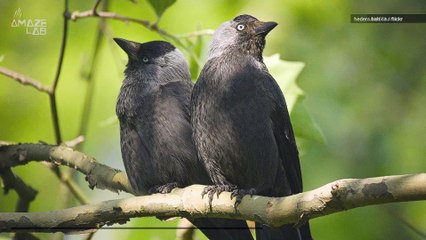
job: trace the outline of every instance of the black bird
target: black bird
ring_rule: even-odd
[[[212,184],[203,164],[198,160],[192,136],[190,121],[190,99],[193,86],[187,64],[182,53],[168,42],[160,41],[147,42],[142,44],[114,37],[115,42],[128,54],[128,62],[125,72],[125,78],[118,97],[116,111],[120,124],[121,149],[124,165],[131,185],[136,193],[169,193],[174,187],[183,187],[193,184]],[[192,219],[191,222],[198,227],[211,239],[240,239],[240,235],[245,239],[253,239],[245,221],[237,220],[202,218],[204,219]]]
[[[263,22],[249,15],[241,15],[221,25],[215,32],[209,49],[207,62],[203,68],[193,90],[191,104],[191,120],[194,139],[199,158],[203,161],[210,176],[215,185],[206,188],[204,192],[209,194],[210,202],[214,193],[219,194],[224,191],[231,191],[233,196],[237,197],[236,206],[240,202],[242,197],[247,193],[275,197],[285,196],[302,192],[302,179],[297,146],[284,97],[274,78],[270,75],[263,61],[262,53],[265,45],[265,36],[278,24],[274,22]],[[308,222],[299,229],[287,224],[279,229],[275,229],[256,224],[260,228],[256,232],[257,239],[311,239]]]

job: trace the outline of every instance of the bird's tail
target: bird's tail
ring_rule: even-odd
[[[279,228],[272,228],[262,224],[256,222],[256,240],[284,240],[282,239],[289,240],[312,240],[312,237],[310,231],[309,223],[308,222],[296,229],[293,224],[286,224]]]
[[[234,240],[238,239],[245,240],[253,240],[253,237],[247,225],[246,221],[240,220],[225,219],[213,218],[199,218],[189,220],[206,235],[208,239],[219,240]]]

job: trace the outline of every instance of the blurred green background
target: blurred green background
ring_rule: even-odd
[[[426,13],[425,0],[391,1],[348,1],[278,0],[272,1],[178,0],[162,16],[159,26],[170,33],[179,34],[205,29],[212,29],[242,13],[248,13],[262,20],[274,20],[280,24],[268,35],[265,56],[280,53],[283,59],[302,62],[306,65],[298,79],[298,84],[305,93],[304,105],[323,134],[324,142],[299,138],[305,191],[340,178],[356,178],[426,172],[426,24],[350,24],[350,13]],[[0,5],[0,65],[32,77],[48,85],[52,83],[59,55],[62,27],[63,1],[1,0]],[[93,103],[87,125],[88,129],[82,151],[108,165],[123,170],[119,147],[119,124],[113,121],[115,114],[115,104],[127,60],[125,54],[112,42],[112,37],[120,37],[140,42],[162,39],[160,35],[137,24],[108,20],[92,78],[94,82]],[[311,225],[315,239],[423,239],[400,220],[405,219],[418,230],[426,232],[426,202],[419,202],[391,204],[356,209],[312,220]],[[62,135],[64,140],[74,139],[79,133],[85,95],[89,85],[86,77],[89,71],[100,19],[88,18],[69,23],[68,41],[63,68],[57,91],[57,98]],[[48,96],[0,74],[0,141],[55,143]],[[30,211],[48,211],[78,205],[43,164],[33,163],[13,170],[40,192],[31,206]],[[174,239],[175,230],[100,230],[93,239]],[[155,12],[146,0],[140,0],[135,4],[126,0],[110,1],[109,10],[127,16],[155,21]],[[22,18],[47,19],[47,34],[43,36],[26,35],[25,28],[11,28],[16,9],[22,9]],[[89,189],[81,174],[77,174],[77,180],[92,202],[125,197],[130,195]],[[176,227],[177,221],[161,222],[152,218],[133,220],[125,226]],[[8,195],[0,195],[0,211],[14,211],[17,196],[12,190]],[[95,1],[70,1],[70,11],[90,10]],[[206,36],[195,49],[201,50],[201,59],[211,37]],[[82,239],[84,235],[74,235],[66,239]],[[187,44],[198,40],[191,38],[181,40]],[[49,234],[39,234],[43,239],[53,237]],[[298,122],[292,121],[296,128],[304,128]],[[1,233],[0,238],[9,236]]]

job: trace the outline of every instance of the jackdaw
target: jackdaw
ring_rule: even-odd
[[[281,197],[302,192],[302,180],[298,152],[292,126],[284,97],[277,83],[269,73],[263,61],[262,53],[265,45],[265,36],[278,24],[274,22],[263,22],[249,15],[240,15],[232,20],[224,23],[215,31],[209,49],[207,62],[203,68],[193,90],[191,102],[191,122],[193,130],[193,135],[199,158],[203,161],[210,176],[215,185],[207,187],[203,193],[208,193],[211,203],[214,193],[218,195],[224,191],[231,191],[237,206],[245,194],[256,194],[273,197]],[[312,239],[308,223],[304,224],[301,228],[295,228],[291,225],[285,225],[279,229],[274,229],[257,223],[256,235],[258,239]]]
[[[160,41],[147,42],[142,44],[114,37],[115,42],[128,54],[128,62],[125,72],[125,78],[118,97],[116,111],[120,124],[121,151],[126,172],[131,185],[136,193],[141,194],[146,192],[153,193],[169,193],[174,187],[183,187],[193,184],[212,184],[210,179],[202,163],[198,160],[192,137],[192,132],[190,122],[190,99],[193,86],[186,61],[182,53],[168,42]],[[237,220],[200,218],[189,220],[195,225],[210,239],[253,239],[245,221]]]

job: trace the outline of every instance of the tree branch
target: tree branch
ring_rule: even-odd
[[[200,185],[194,185],[181,189],[175,189],[169,194],[158,194],[114,200],[56,211],[27,213],[0,213],[0,231],[12,232],[17,231],[54,232],[59,231],[64,232],[93,229],[116,223],[124,223],[131,218],[153,216],[160,216],[165,217],[180,216],[188,218],[211,217],[218,217],[251,220],[277,227],[287,223],[302,222],[306,220],[362,206],[395,202],[422,200],[426,200],[426,173],[419,174],[379,177],[363,179],[344,179],[335,181],[314,190],[286,197],[276,198],[257,196],[245,196],[236,212],[234,208],[234,200],[230,200],[230,192],[225,192],[213,200],[212,212],[210,209],[207,198],[202,199],[201,194],[205,186]]]
[[[91,10],[83,11],[76,11],[72,12],[69,18],[71,20],[75,21],[79,19],[92,17],[96,17],[103,18],[119,20],[125,22],[132,22],[143,25],[145,27],[151,29],[153,25],[154,26],[151,22],[147,20],[143,20],[135,18],[120,15],[113,12],[101,11],[94,11],[92,8]]]
[[[132,193],[132,190],[128,182],[126,174],[118,170],[99,163],[93,158],[87,156],[80,152],[76,151],[71,148],[63,146],[57,146],[40,143],[36,144],[22,144],[0,145],[0,170],[26,164],[31,161],[49,161],[53,163],[67,166],[76,170],[86,175],[86,179],[89,183],[90,188],[108,189],[114,192],[123,191]]]
[[[0,67],[0,73],[15,80],[24,85],[27,85],[31,86],[40,91],[49,94],[51,93],[52,89],[48,86],[43,85],[41,82],[33,79],[11,70],[3,67]]]
[[[24,182],[21,178],[13,173],[10,168],[6,168],[8,169],[0,169],[0,177],[2,178],[4,186],[4,192],[6,195],[10,188],[11,189],[15,189],[19,197],[18,202],[16,206],[16,211],[19,212],[27,212],[29,208],[30,202],[34,200],[38,192],[38,191],[34,189],[29,185]]]

